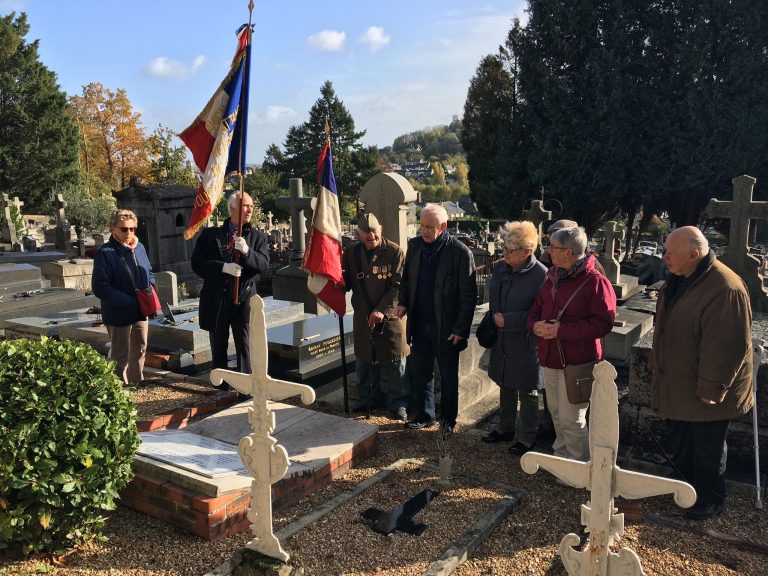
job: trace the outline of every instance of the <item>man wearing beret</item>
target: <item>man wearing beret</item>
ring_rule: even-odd
[[[386,406],[393,418],[402,421],[407,421],[408,387],[404,376],[408,347],[405,340],[404,322],[396,313],[398,302],[398,292],[402,276],[404,256],[400,246],[382,237],[382,227],[373,213],[364,213],[359,219],[356,233],[360,241],[348,247],[343,253],[342,264],[345,285],[352,293],[354,345],[355,349],[358,402],[352,407],[353,411]]]

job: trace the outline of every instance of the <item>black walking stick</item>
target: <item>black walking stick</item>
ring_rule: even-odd
[[[384,324],[383,321],[373,327],[370,332],[371,356],[371,360],[369,369],[367,403],[367,410],[366,419],[370,419],[371,415],[372,389],[373,385],[374,371],[378,369],[379,365],[375,343],[375,336],[383,333]]]

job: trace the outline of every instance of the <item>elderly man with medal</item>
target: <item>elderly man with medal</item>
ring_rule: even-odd
[[[382,237],[382,228],[374,214],[365,212],[359,219],[356,233],[359,241],[346,248],[341,259],[346,288],[352,292],[354,347],[355,347],[358,402],[352,406],[352,411],[364,411],[373,408],[387,408],[392,418],[406,422],[409,392],[405,375],[405,359],[409,352],[405,337],[404,321],[396,315],[397,296],[403,270],[404,256],[400,246]]]

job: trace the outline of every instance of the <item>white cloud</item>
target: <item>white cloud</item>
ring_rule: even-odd
[[[206,60],[205,56],[199,55],[188,65],[181,62],[164,56],[160,56],[152,59],[144,69],[144,73],[150,77],[161,78],[186,79],[202,67]]]
[[[383,47],[390,43],[390,37],[386,35],[383,28],[378,26],[370,26],[363,35],[357,40],[361,43],[369,45],[371,52],[378,52]]]
[[[255,122],[260,125],[273,125],[293,119],[297,116],[297,112],[293,108],[286,106],[272,105],[255,114],[254,119]]]
[[[324,30],[320,32],[312,35],[307,38],[307,45],[311,48],[318,50],[329,51],[341,51],[344,47],[346,38],[346,34],[344,31]]]

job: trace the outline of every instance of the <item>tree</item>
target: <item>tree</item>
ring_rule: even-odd
[[[433,172],[432,179],[436,185],[445,185],[446,181],[446,177],[444,168],[440,162],[433,162],[432,165]]]
[[[160,124],[147,141],[150,163],[150,177],[153,182],[159,184],[188,186],[197,188],[198,181],[186,158],[186,150],[183,145],[173,146],[173,139],[178,137],[177,133]]]
[[[91,83],[83,87],[82,96],[73,96],[70,100],[72,111],[81,129],[81,156],[83,168],[87,175],[86,181],[97,178],[109,189],[116,190],[127,186],[132,175],[148,181],[150,174],[150,168],[148,144],[141,122],[141,115],[134,111],[124,89],[119,89],[115,92],[106,88],[101,83]]]
[[[61,193],[67,204],[66,215],[68,222],[74,226],[78,239],[82,239],[87,232],[94,233],[103,231],[107,226],[111,215],[116,208],[114,198],[110,195],[93,196],[81,186],[69,185],[60,188],[56,193]],[[54,193],[50,198],[49,206],[53,206]]]
[[[0,190],[24,199],[28,210],[42,211],[53,187],[70,184],[75,185],[79,182],[77,129],[67,112],[66,96],[59,88],[55,75],[39,61],[38,40],[29,43],[24,39],[30,30],[25,13],[0,17]]]
[[[280,175],[270,170],[263,169],[254,169],[253,172],[244,177],[244,190],[251,196],[255,203],[258,202],[262,213],[266,213],[271,212],[276,220],[289,220],[290,214],[287,209],[279,208],[276,204],[276,198],[287,196],[288,191],[280,187],[279,183],[280,179]]]
[[[344,197],[352,192],[355,196],[369,178],[378,172],[379,166],[377,147],[363,147],[360,141],[366,131],[356,132],[354,120],[341,100],[337,97],[330,81],[326,81],[321,88],[321,96],[310,109],[309,120],[303,124],[291,126],[286,137],[284,152],[270,148],[265,166],[281,173],[281,183],[286,182],[288,178],[299,177],[303,179],[305,189],[312,190],[315,186],[317,175],[316,163],[326,137],[323,129],[327,118],[329,124],[334,162],[334,172],[339,192]]]

